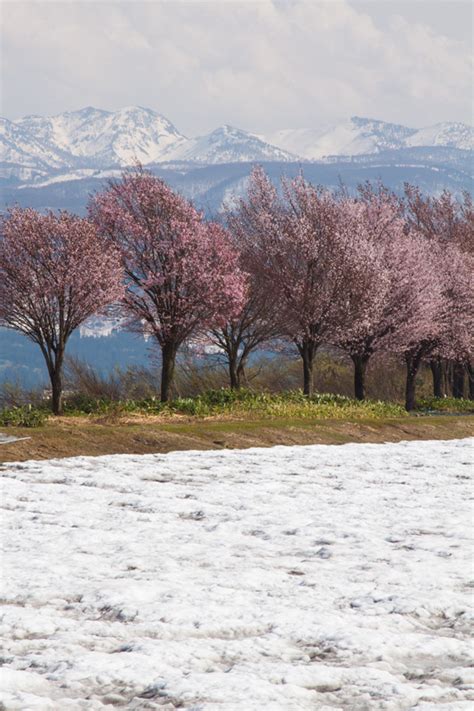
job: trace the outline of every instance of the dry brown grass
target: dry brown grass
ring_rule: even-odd
[[[309,419],[239,420],[222,417],[215,417],[198,420],[184,416],[174,416],[170,418],[129,415],[111,421],[109,417],[72,417],[51,419],[44,426],[28,431],[18,428],[8,428],[8,434],[19,436],[31,435],[29,439],[6,445],[0,445],[0,462],[17,461],[86,455],[94,456],[107,454],[168,452],[173,450],[235,448],[261,446],[315,444],[341,444],[349,442],[383,442],[413,439],[448,439],[474,436],[474,416],[420,416],[371,420],[328,420]]]

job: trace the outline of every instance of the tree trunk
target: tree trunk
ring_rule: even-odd
[[[303,393],[309,397],[313,396],[313,365],[317,347],[313,341],[307,340],[304,340],[299,348],[300,354],[303,360]]]
[[[453,369],[453,398],[463,398],[464,392],[465,371],[463,363],[455,362]]]
[[[63,393],[62,370],[64,358],[65,343],[62,348],[58,347],[54,351],[52,348],[48,351],[45,347],[41,348],[45,357],[50,379],[52,391],[52,411],[54,415],[61,415],[63,411],[63,404],[62,399]]]
[[[468,377],[469,385],[469,395],[468,395],[470,400],[474,400],[474,367],[472,363],[473,362],[469,362],[467,366]]]
[[[62,376],[62,366],[57,364],[50,376],[52,389],[52,410],[53,414],[57,416],[62,414],[62,397],[63,393]]]
[[[229,356],[228,361],[229,370],[230,386],[231,390],[236,390],[240,389],[240,375],[236,357]]]
[[[177,349],[175,344],[167,344],[161,347],[162,360],[161,381],[161,392],[160,396],[161,402],[168,402],[170,398],[170,392],[173,381]]]
[[[448,396],[450,389],[450,362],[444,359],[442,371],[443,389],[445,396]]]
[[[355,398],[359,400],[364,400],[366,395],[365,392],[365,387],[366,371],[369,358],[368,356],[353,355],[352,358],[354,365],[354,390]]]
[[[430,366],[432,374],[433,382],[433,397],[440,398],[444,397],[443,386],[443,367],[442,362],[440,358],[430,360]]]
[[[303,357],[303,393],[309,397],[313,396],[313,389],[314,385],[313,380],[313,359],[307,356]]]
[[[419,368],[421,360],[419,356],[406,355],[406,363],[407,369],[405,399],[405,407],[407,411],[412,411],[415,407],[416,382],[416,378]]]
[[[238,365],[237,370],[238,388],[240,388],[242,384],[242,380],[243,381],[247,384],[245,373],[245,369],[247,361],[247,357],[246,356],[242,358],[241,358]]]

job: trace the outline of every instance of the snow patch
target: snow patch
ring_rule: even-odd
[[[0,698],[6,709],[104,709],[113,705],[134,709],[157,708],[209,711],[311,710],[396,711],[469,708],[474,697],[471,644],[472,614],[470,481],[474,440],[300,447],[79,458],[6,464],[2,471],[3,556],[0,633],[5,640]]]

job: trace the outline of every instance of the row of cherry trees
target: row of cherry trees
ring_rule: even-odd
[[[254,170],[250,178],[246,197],[226,216],[226,226],[205,220],[196,209],[161,180],[140,169],[128,172],[90,200],[87,220],[64,212],[41,214],[31,209],[12,208],[2,219],[0,239],[0,323],[24,333],[42,349],[51,380],[54,413],[61,413],[62,371],[66,343],[73,330],[92,315],[118,302],[131,328],[147,332],[159,345],[162,357],[161,400],[169,399],[178,349],[189,339],[211,342],[224,353],[228,363],[231,388],[239,386],[251,353],[259,348],[291,343],[302,358],[305,394],[313,393],[313,363],[321,345],[333,345],[348,353],[354,364],[355,396],[365,398],[365,372],[372,355],[383,352],[396,353],[407,365],[406,409],[414,408],[416,375],[423,360],[431,363],[436,389],[440,370],[447,359],[463,368],[471,367],[473,352],[473,207],[468,195],[461,204],[445,192],[438,198],[424,197],[416,187],[407,186],[403,201],[381,186],[362,185],[356,197],[314,187],[301,176],[275,187],[260,168]]]
[[[250,274],[250,289],[260,310],[270,302],[275,335],[282,336],[296,346],[303,360],[304,392],[310,396],[313,389],[313,364],[317,350],[324,344],[338,346],[353,360],[355,395],[360,399],[365,398],[365,374],[369,360],[376,353],[388,352],[397,354],[406,361],[406,408],[414,408],[416,377],[423,359],[437,365],[447,358],[463,368],[471,368],[474,330],[474,216],[471,198],[466,194],[460,204],[447,191],[437,198],[423,196],[416,187],[406,186],[404,199],[399,198],[382,186],[362,185],[355,199],[342,191],[336,195],[308,183],[301,177],[283,183],[278,191],[261,169],[255,169],[251,177],[246,197],[229,218],[230,231],[239,247],[244,270]],[[240,351],[246,359],[245,342],[254,339],[261,326],[258,317],[253,320],[246,314],[247,327],[234,332],[244,332]]]

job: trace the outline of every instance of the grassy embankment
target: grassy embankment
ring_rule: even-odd
[[[0,446],[0,462],[17,460],[119,453],[145,453],[189,449],[208,449],[301,444],[399,441],[405,439],[447,439],[474,435],[474,402],[463,400],[421,400],[417,413],[407,414],[399,404],[376,402],[358,402],[341,396],[319,395],[309,400],[299,392],[274,395],[244,391],[237,393],[227,390],[211,391],[196,398],[178,399],[165,406],[154,400],[124,403],[84,400],[66,404],[65,415],[58,418],[48,417],[46,410],[23,408],[0,412],[0,426],[11,435],[31,438]]]

